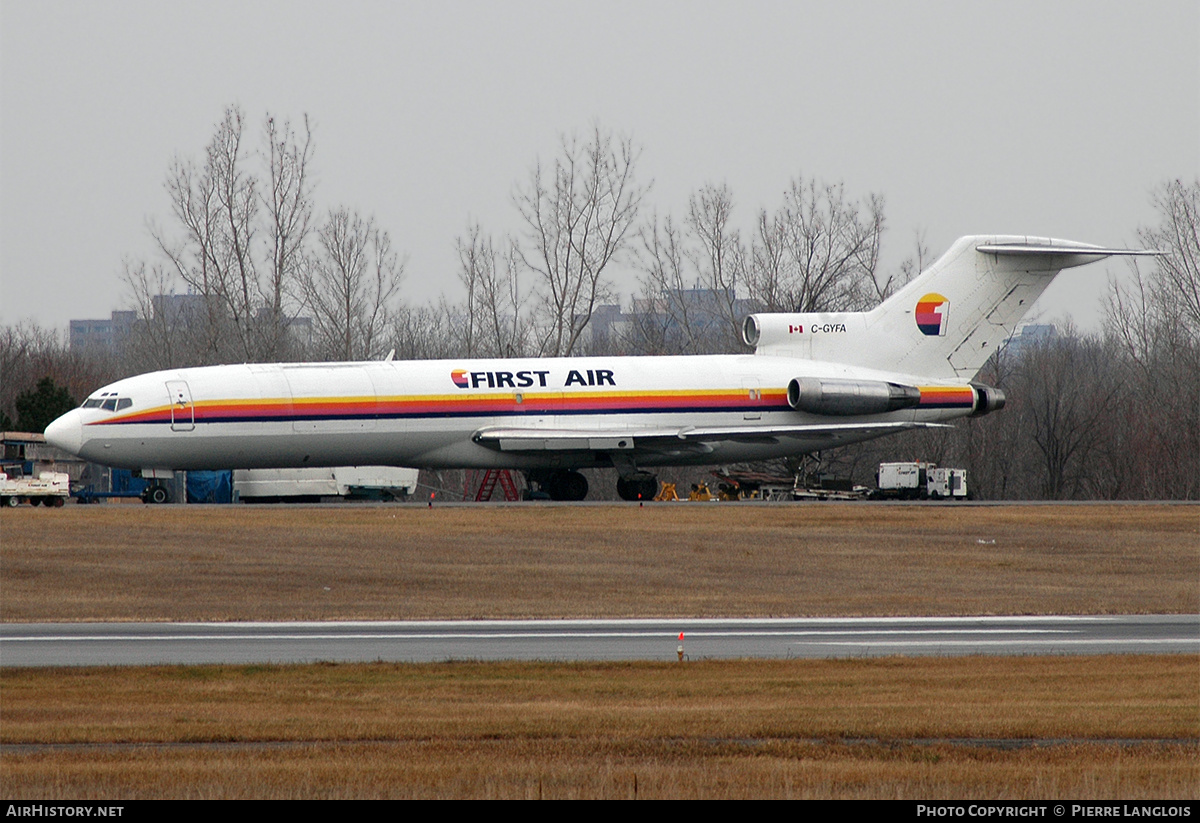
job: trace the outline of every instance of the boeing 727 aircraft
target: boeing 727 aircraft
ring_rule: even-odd
[[[1000,409],[1005,401],[1002,391],[971,381],[1060,270],[1118,255],[1149,253],[1050,239],[1009,236],[962,237],[932,266],[870,312],[754,314],[745,319],[743,335],[754,354],[664,357],[612,357],[229,365],[161,371],[121,380],[99,390],[46,429],[47,441],[92,462],[139,470],[147,477],[167,478],[177,470],[372,465],[430,468],[520,469],[555,500],[582,500],[588,491],[581,467],[616,467],[623,499],[652,498],[659,482],[646,468],[671,465],[724,464],[802,454]],[[166,488],[152,488],[151,499],[166,500]]]

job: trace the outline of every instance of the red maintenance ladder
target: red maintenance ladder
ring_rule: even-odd
[[[476,502],[489,501],[498,482],[503,490],[506,501],[516,501],[520,499],[518,492],[509,470],[487,469],[475,497]]]

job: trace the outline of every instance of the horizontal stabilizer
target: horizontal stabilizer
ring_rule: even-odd
[[[1157,256],[1164,253],[1156,250],[1105,248],[1088,244],[1074,243],[1067,245],[1053,245],[1030,243],[985,243],[976,246],[976,250],[980,252],[1001,255],[1032,255],[1063,256],[1075,254],[1100,257],[1117,256]]]
[[[1153,256],[1163,254],[1156,250],[1106,248],[1072,241],[1031,238],[1024,242],[987,242],[976,245],[975,250],[981,253],[1008,258],[1024,258],[1024,266],[1029,270],[1041,269],[1048,273],[1056,273],[1061,270],[1100,261],[1111,256]],[[1041,265],[1029,265],[1040,259]]]

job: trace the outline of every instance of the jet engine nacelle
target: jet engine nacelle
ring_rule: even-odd
[[[974,408],[970,416],[975,417],[981,416],[1004,407],[1006,403],[1006,396],[1003,390],[978,383],[972,383],[971,386],[975,393],[975,399]]]
[[[860,336],[865,330],[865,314],[854,312],[835,312],[831,313],[764,313],[748,315],[743,321],[742,336],[745,343],[762,354],[791,354],[807,357],[815,343],[819,348],[830,345],[845,346],[848,340]]]
[[[919,388],[883,381],[864,381],[802,377],[789,381],[787,394],[788,402],[793,409],[819,415],[860,415],[884,413],[917,406],[922,398]]]

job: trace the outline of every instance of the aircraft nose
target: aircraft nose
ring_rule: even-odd
[[[82,426],[79,409],[73,409],[50,423],[45,430],[45,436],[48,443],[72,454],[78,455],[81,449],[82,441]]]

